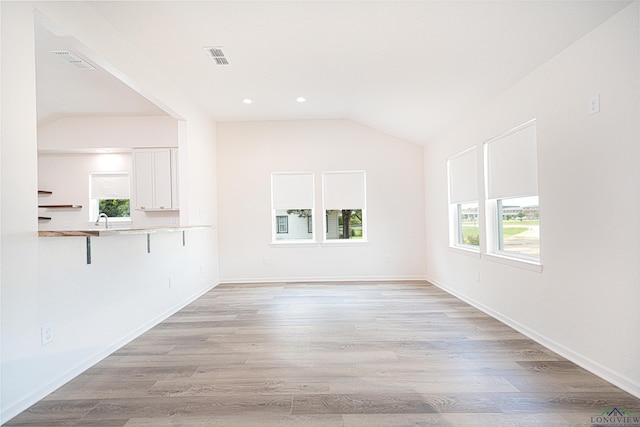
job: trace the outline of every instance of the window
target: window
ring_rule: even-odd
[[[539,233],[539,221],[538,196],[530,196],[532,197],[500,199],[497,202],[497,217],[499,242],[498,243],[498,250],[502,252],[510,253],[539,258],[540,254]]]
[[[367,241],[366,208],[366,175],[364,171],[356,171],[352,172],[323,172],[323,207],[326,220],[324,230],[325,241],[336,240],[352,240]]]
[[[492,237],[487,248],[488,252],[510,257],[533,261],[539,264],[540,256],[540,232],[537,179],[537,154],[536,125],[535,121],[531,121],[485,143],[485,168],[487,199],[487,226]]]
[[[272,204],[273,242],[286,242],[315,241],[315,234],[313,228],[314,190],[314,174],[309,172],[286,172],[282,173],[272,173],[271,178]]]
[[[457,213],[456,217],[457,229],[456,243],[459,245],[470,246],[478,248],[480,243],[479,233],[478,210],[478,202],[474,203],[463,203],[457,204]]]
[[[130,218],[130,181],[128,173],[92,173],[90,176],[90,198],[89,221],[95,221],[99,214],[104,213],[114,221],[128,221]]]
[[[477,149],[473,147],[458,154],[448,160],[449,193],[450,213],[450,245],[478,251],[480,243],[478,206]]]

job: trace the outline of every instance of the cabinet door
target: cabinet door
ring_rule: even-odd
[[[170,149],[157,149],[153,150],[153,163],[155,190],[154,193],[154,208],[159,209],[172,209],[172,187],[171,164],[171,154]]]
[[[135,150],[133,153],[135,192],[135,209],[153,209],[153,182],[154,178],[153,167],[153,158],[151,150]]]

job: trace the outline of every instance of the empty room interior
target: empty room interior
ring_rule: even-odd
[[[282,425],[372,426],[409,425],[468,426],[640,426],[640,3],[636,1],[1,1],[1,249],[1,424],[9,426],[147,426]]]

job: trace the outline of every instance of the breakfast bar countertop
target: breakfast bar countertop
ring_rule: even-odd
[[[195,226],[159,226],[137,227],[125,227],[80,229],[38,230],[38,235],[42,237],[90,237],[113,236],[121,235],[146,234],[164,232],[175,232],[186,231],[195,229],[214,228],[216,226],[208,225],[199,225]]]

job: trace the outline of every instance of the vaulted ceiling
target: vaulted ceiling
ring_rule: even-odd
[[[227,121],[349,118],[411,142],[424,144],[544,63],[631,2],[627,1],[229,1],[166,1],[122,2],[108,1],[88,4],[170,77],[216,121]],[[38,91],[39,119],[44,120],[63,115],[131,114],[163,114],[159,109],[102,70],[77,70],[48,52],[65,43],[42,28],[37,35]],[[203,48],[220,46],[230,65],[217,66]],[[295,101],[302,96],[307,102]]]

